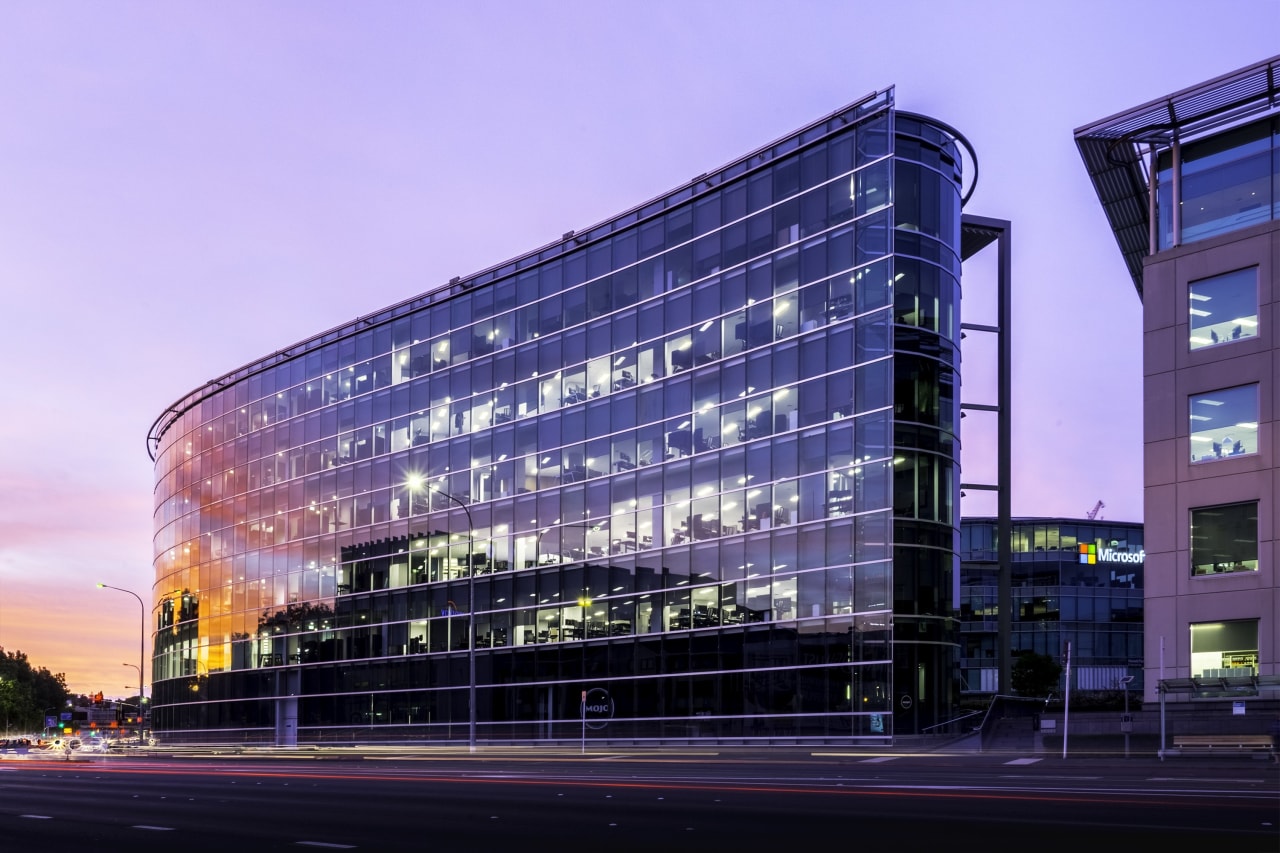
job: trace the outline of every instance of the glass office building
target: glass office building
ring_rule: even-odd
[[[1090,519],[1023,518],[1012,521],[1012,580],[1011,653],[1032,652],[1061,660],[1068,641],[1072,650],[1071,690],[1110,691],[1125,689],[1123,679],[1131,676],[1130,689],[1141,690],[1143,669],[1143,610],[1145,550],[1141,524]],[[1010,694],[1013,690],[999,686],[997,520],[993,518],[965,518],[961,525],[961,691],[972,694]]]
[[[495,743],[578,739],[588,692],[593,736],[618,741],[787,741],[890,737],[943,719],[957,699],[957,636],[953,588],[957,559],[961,140],[947,125],[895,110],[892,88],[858,102],[644,205],[510,261],[281,350],[192,391],[159,416],[148,435],[155,466],[153,728],[168,740],[303,743],[390,741]]]

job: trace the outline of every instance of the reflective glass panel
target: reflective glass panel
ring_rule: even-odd
[[[1191,565],[1193,576],[1258,570],[1258,501],[1191,509]]]

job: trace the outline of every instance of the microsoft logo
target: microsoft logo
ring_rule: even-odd
[[[1145,563],[1145,550],[1139,550],[1135,552],[1125,551],[1118,551],[1111,547],[1105,547],[1100,550],[1096,544],[1088,544],[1080,543],[1078,547],[1080,564],[1091,565],[1102,563],[1118,563],[1141,564]]]

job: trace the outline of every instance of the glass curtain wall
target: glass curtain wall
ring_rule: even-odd
[[[1100,691],[1117,690],[1121,678],[1132,675],[1141,686],[1143,650],[1144,541],[1142,525],[1092,520],[1028,519],[1015,521],[1012,532],[1013,565],[1012,580],[1012,653],[1032,652],[1060,659],[1065,642],[1073,642],[1073,689]],[[966,693],[1000,693],[998,682],[998,573],[995,519],[965,519],[961,526],[961,690]]]
[[[1181,235],[1174,235],[1174,208],[1173,151],[1166,149],[1157,154],[1158,249],[1162,250],[1242,229],[1280,217],[1280,120],[1269,118],[1181,145],[1181,199],[1176,200],[1182,214]]]
[[[577,738],[582,690],[607,689],[615,712],[600,737],[643,740],[882,737],[938,717],[951,700],[955,656],[950,591],[955,562],[959,171],[953,140],[926,122],[895,116],[889,91],[603,225],[270,358],[195,393],[156,423],[156,570],[158,597],[198,600],[198,611],[156,605],[154,726],[178,739],[278,740],[283,716],[296,714],[298,742],[466,739],[470,664],[475,658],[479,739],[503,741]],[[914,711],[894,720],[904,691],[913,697]]]

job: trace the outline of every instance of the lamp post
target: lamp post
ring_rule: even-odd
[[[139,685],[139,697],[141,700],[141,670],[140,666],[128,663],[122,663],[123,666],[131,667],[138,671]],[[126,685],[127,687],[130,685]]]
[[[476,608],[474,556],[473,552],[474,524],[469,508],[461,499],[426,482],[421,475],[414,474],[407,477],[406,484],[412,493],[422,489],[439,494],[462,508],[467,518],[468,530],[467,558],[469,603],[468,650],[469,677],[468,692],[469,719],[468,724],[468,743],[470,752],[476,752],[476,726],[477,722],[476,689],[475,612]]]
[[[138,670],[139,674],[139,727],[141,731],[141,721],[143,714],[143,706],[145,691],[145,685],[143,675],[144,669],[146,622],[146,609],[142,598],[132,591],[98,582],[97,587],[118,591],[133,596],[139,603],[141,615],[140,645]]]
[[[143,710],[142,703],[142,689],[141,684],[142,680],[141,673],[141,667],[127,663],[122,663],[123,666],[134,668],[138,671],[139,689],[138,703],[136,707],[137,711],[137,715],[139,734],[141,734],[142,722],[142,714]]]

